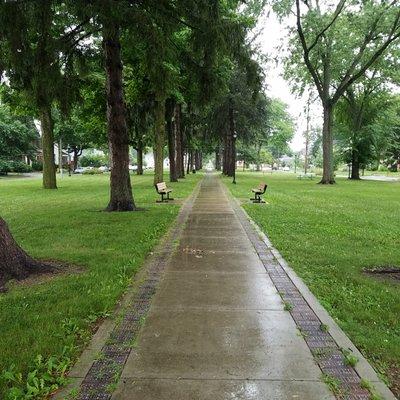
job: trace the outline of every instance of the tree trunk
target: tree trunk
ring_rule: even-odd
[[[183,133],[181,123],[181,104],[176,104],[175,108],[174,117],[176,148],[176,162],[177,178],[180,179],[185,177],[184,157],[183,140]]]
[[[233,177],[233,183],[237,183],[235,182],[236,166],[236,134],[234,117],[234,113],[232,105],[232,103],[230,100],[229,115],[229,132],[231,148],[230,151],[230,174],[229,176]]]
[[[186,171],[186,175],[190,174],[190,170],[192,169],[192,153],[189,149],[187,152],[187,162]]]
[[[106,18],[103,29],[103,44],[105,61],[106,79],[107,105],[107,119],[111,169],[110,182],[110,201],[105,211],[134,211],[136,208],[133,197],[129,169],[129,136],[126,121],[124,98],[122,80],[122,73],[121,50],[119,34],[119,27]]]
[[[222,166],[222,173],[225,175],[229,174],[228,173],[228,154],[229,148],[228,150],[229,144],[228,142],[229,140],[226,128],[225,130],[224,128],[223,137],[223,147]]]
[[[21,280],[27,277],[31,274],[51,271],[53,268],[49,265],[37,261],[32,258],[16,243],[11,234],[5,221],[0,217],[0,291],[4,290],[3,286],[8,280],[13,279]]]
[[[137,175],[143,175],[143,144],[141,139],[138,139],[137,146]]]
[[[335,182],[334,176],[333,155],[333,134],[332,130],[333,118],[333,109],[332,105],[328,104],[324,104],[324,108],[323,133],[322,131],[323,137],[323,175],[321,181],[318,183],[325,184],[334,184]]]
[[[79,152],[76,146],[74,146],[73,151],[73,157],[74,155],[73,163],[73,171],[75,171],[78,167],[79,156]]]
[[[54,141],[53,122],[51,113],[51,109],[50,105],[45,105],[40,108],[40,117],[42,136],[43,165],[43,189],[57,189],[56,178],[56,171],[54,153]]]
[[[155,116],[155,131],[154,154],[154,184],[158,183],[163,182],[163,165],[164,157],[165,135],[165,100],[160,99],[156,101]]]
[[[194,165],[195,163],[195,168],[196,170],[200,170],[201,169],[200,154],[199,150],[195,150],[195,152],[194,156],[195,160]]]
[[[261,147],[262,147],[261,143],[258,143],[257,146],[257,156],[256,171],[261,171]]]
[[[360,180],[360,172],[359,174],[360,169],[360,165],[359,160],[358,153],[356,149],[353,149],[352,151],[351,170],[351,175],[350,179],[356,180]]]
[[[221,159],[220,150],[220,146],[217,146],[215,152],[215,169],[218,171],[222,170],[221,169]]]
[[[176,139],[176,135],[175,120],[174,116],[175,112],[175,100],[169,98],[166,102],[166,126],[168,142],[169,166],[169,170],[170,182],[178,182],[177,174]]]

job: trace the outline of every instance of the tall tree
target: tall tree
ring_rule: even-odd
[[[129,169],[129,138],[126,120],[122,76],[122,68],[120,38],[120,26],[111,2],[107,2],[107,6],[104,11],[101,18],[102,22],[102,30],[105,66],[106,71],[107,115],[109,146],[112,167],[110,179],[110,200],[106,210],[109,211],[132,211],[136,209],[133,197]]]
[[[69,103],[73,101],[76,95],[75,77],[75,70],[73,66],[73,60],[76,55],[77,37],[80,33],[79,26],[74,26],[74,21],[67,20],[69,15],[64,4],[60,4],[52,1],[40,0],[32,2],[5,2],[0,5],[0,40],[2,44],[4,58],[2,64],[7,79],[4,83],[19,91],[23,92],[33,105],[34,112],[41,122],[43,158],[43,188],[48,189],[56,189],[56,171],[54,161],[54,124],[52,112],[53,105],[57,102],[62,109],[66,110]]]
[[[33,118],[25,116],[16,115],[12,113],[8,106],[0,105],[0,160],[20,160],[23,156],[27,156],[33,158],[38,149],[36,147],[39,140],[39,135],[34,123]]]
[[[302,91],[308,85],[314,85],[319,96],[323,107],[323,175],[320,183],[327,184],[334,184],[333,157],[333,134],[332,129],[333,123],[334,107],[347,90],[369,70],[377,60],[385,56],[387,49],[397,43],[400,36],[400,10],[397,6],[397,0],[377,2],[371,1],[363,1],[349,2],[342,0],[333,5],[327,1],[321,2],[315,2],[298,0],[287,2],[277,0],[274,2],[275,10],[281,15],[287,15],[292,12],[296,15],[296,35],[292,35],[290,41],[290,54],[286,61],[286,76],[292,79],[294,88]]]

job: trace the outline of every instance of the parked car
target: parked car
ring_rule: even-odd
[[[86,171],[86,168],[82,167],[79,167],[74,170],[74,174],[81,174]]]
[[[98,169],[99,171],[104,172],[108,172],[109,170],[110,169],[106,166],[100,166]]]
[[[129,170],[132,171],[137,171],[137,166],[135,165],[129,165]]]

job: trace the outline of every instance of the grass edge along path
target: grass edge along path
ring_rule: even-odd
[[[389,385],[396,395],[400,395],[399,369],[400,364],[400,288],[398,284],[373,279],[363,273],[363,268],[374,265],[400,265],[400,242],[397,223],[400,219],[400,184],[381,182],[353,182],[338,178],[338,184],[333,186],[316,185],[317,181],[299,180],[291,174],[274,174],[238,173],[237,185],[232,185],[229,178],[222,179],[235,197],[239,199],[247,212],[291,266],[299,275],[322,304]],[[268,205],[250,204],[250,188],[258,186],[260,181],[265,181],[269,186],[264,197]]]
[[[196,174],[170,186],[174,189],[175,202],[164,204],[156,204],[157,195],[152,184],[152,175],[132,178],[135,201],[147,211],[130,213],[107,213],[98,211],[105,207],[108,197],[108,176],[75,176],[61,180],[58,191],[45,191],[40,188],[40,181],[35,179],[0,180],[0,209],[17,241],[34,257],[45,259],[55,259],[80,266],[83,272],[56,276],[31,286],[17,285],[7,293],[0,295],[0,374],[0,398],[10,399],[43,398],[65,382],[65,374],[90,338],[96,326],[102,318],[108,317],[135,274],[143,264],[146,257],[175,220],[182,200],[191,194],[202,174]]]

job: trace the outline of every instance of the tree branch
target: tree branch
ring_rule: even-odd
[[[300,0],[296,0],[296,11],[297,29],[303,50],[304,60],[307,67],[314,81],[321,99],[322,100],[324,96],[324,92],[322,87],[322,83],[319,77],[317,72],[313,66],[309,57],[309,50],[306,41],[301,23]]]
[[[311,52],[311,51],[317,44],[319,40],[325,33],[335,22],[339,16],[343,9],[345,4],[346,0],[340,0],[340,1],[337,6],[333,17],[331,21],[323,30],[319,32],[315,38],[314,42],[308,47],[308,51]]]
[[[389,46],[389,45],[400,37],[400,31],[396,33],[396,32],[400,27],[399,23],[400,19],[400,10],[399,10],[393,23],[391,30],[383,44],[380,46],[356,73],[353,72],[365,51],[373,36],[373,33],[382,14],[377,17],[374,22],[373,27],[366,36],[357,55],[341,81],[336,92],[333,97],[333,102],[336,102],[349,86],[362,76],[367,70],[384,52]]]

